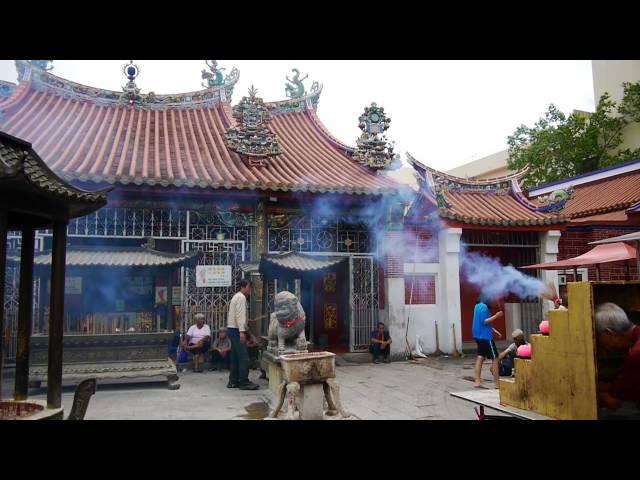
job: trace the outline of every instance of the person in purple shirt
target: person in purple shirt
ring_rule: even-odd
[[[492,327],[492,323],[503,316],[503,312],[499,310],[496,314],[491,315],[489,304],[490,300],[487,295],[481,294],[474,308],[473,325],[473,337],[476,341],[477,345],[477,357],[475,365],[475,369],[474,388],[483,388],[481,380],[481,370],[485,359],[490,359],[492,363],[490,371],[493,375],[496,386],[498,389],[499,381],[499,367],[498,352],[492,337],[494,333],[501,339],[501,334]]]

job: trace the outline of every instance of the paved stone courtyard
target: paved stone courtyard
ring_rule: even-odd
[[[396,419],[404,420],[421,419],[431,420],[476,419],[472,405],[449,396],[449,392],[472,389],[472,382],[463,378],[473,375],[474,354],[461,358],[441,357],[422,359],[418,363],[396,362],[389,364],[360,364],[350,363],[337,367],[337,380],[340,386],[343,406],[360,419],[373,420]],[[171,392],[160,382],[113,384],[101,383],[88,408],[86,419],[118,420],[123,419],[159,419],[163,420],[200,419],[238,420],[264,417],[271,397],[267,381],[259,379],[259,371],[251,370],[250,378],[262,387],[256,391],[244,391],[226,389],[228,371],[195,373],[188,371],[180,374],[181,389]],[[65,387],[63,395],[65,415],[70,411],[73,395],[73,387]],[[31,398],[46,399],[46,389],[31,390]],[[3,391],[6,398],[11,391],[13,379],[5,378]],[[487,387],[493,387],[486,364],[482,373]]]

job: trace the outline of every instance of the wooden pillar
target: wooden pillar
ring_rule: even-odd
[[[26,400],[28,395],[30,348],[30,340],[32,323],[33,293],[33,273],[35,230],[31,227],[24,227],[22,231],[19,296],[18,317],[16,362],[14,400]]]
[[[8,213],[6,209],[1,209],[0,212],[0,401],[2,398],[2,383],[4,363],[4,329],[4,306],[5,286],[6,264],[6,248]]]
[[[52,409],[61,407],[63,357],[63,332],[65,277],[66,253],[67,221],[56,221],[53,226],[53,239],[51,273],[50,305],[49,318],[48,372],[47,383],[47,408]]]

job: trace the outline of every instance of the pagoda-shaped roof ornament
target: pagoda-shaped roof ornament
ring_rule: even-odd
[[[122,68],[122,72],[128,80],[128,82],[123,88],[123,93],[120,98],[123,101],[131,105],[141,101],[140,90],[136,85],[135,80],[138,76],[140,72],[139,67],[130,60],[129,64],[125,64]]]
[[[222,72],[226,69],[224,68],[218,68],[218,64],[216,60],[205,60],[205,64],[206,64],[210,71],[208,73],[204,68],[202,71],[202,79],[205,81],[201,84],[205,88],[212,88],[224,85],[225,79]]]
[[[239,104],[233,107],[233,114],[238,126],[229,128],[225,135],[228,147],[239,154],[254,158],[250,165],[265,165],[264,160],[257,160],[257,157],[264,157],[277,155],[282,152],[276,134],[267,128],[271,118],[269,108],[257,94],[257,90],[252,85],[249,90],[249,97],[244,96]]]
[[[303,97],[305,93],[305,88],[303,82],[308,77],[307,73],[303,78],[300,78],[301,72],[296,68],[292,69],[294,75],[292,80],[287,75],[286,78],[288,82],[285,86],[285,93],[288,98],[295,99]]]
[[[37,68],[39,68],[45,71],[49,71],[53,69],[53,60],[28,60],[29,63],[33,66]]]
[[[359,127],[362,131],[361,135],[357,140],[357,147],[352,156],[353,159],[366,166],[373,169],[384,169],[390,167],[394,161],[394,142],[388,142],[385,133],[389,126],[391,120],[384,112],[384,108],[378,106],[373,102],[370,107],[365,107],[364,113],[359,118]]]

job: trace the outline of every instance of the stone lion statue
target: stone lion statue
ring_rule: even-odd
[[[282,291],[275,296],[274,303],[274,308],[275,312],[271,314],[268,334],[269,340],[268,350],[280,354],[290,352],[307,352],[307,343],[305,335],[305,313],[300,303],[295,295],[287,291]]]

